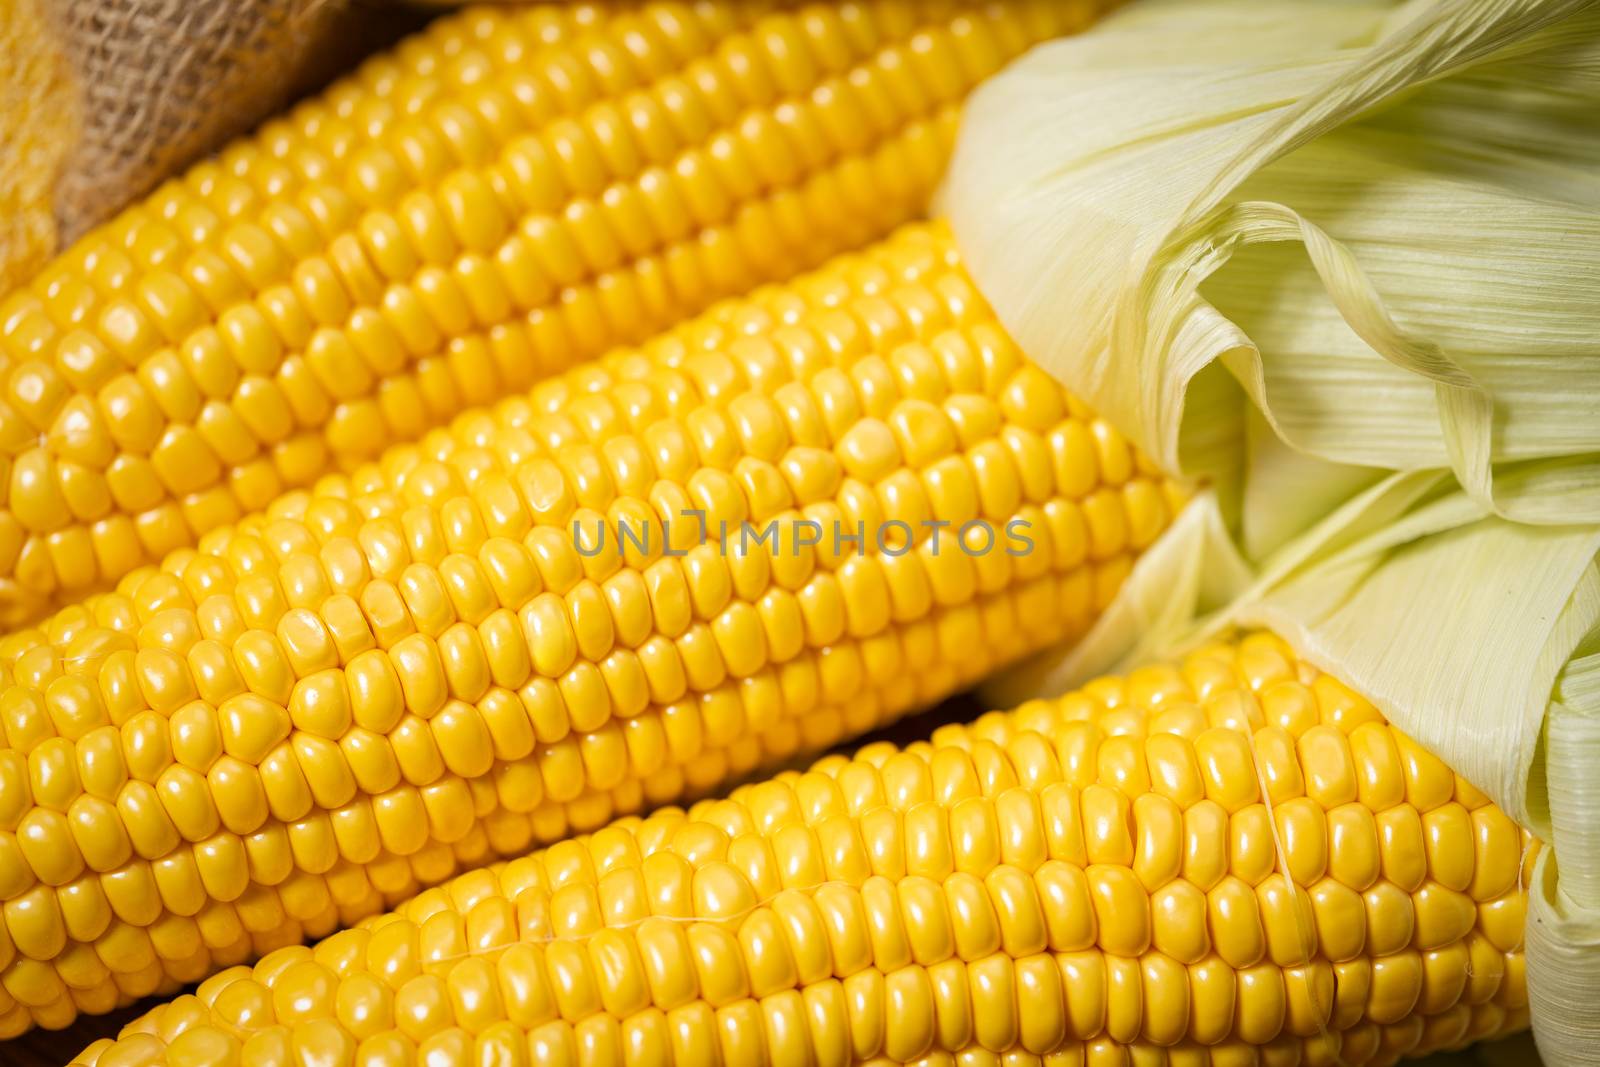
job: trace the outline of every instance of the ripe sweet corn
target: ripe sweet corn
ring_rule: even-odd
[[[485,9],[449,16],[322,95],[167,185],[76,245],[0,306],[0,622],[12,626],[75,594],[100,587],[334,469],[349,470],[382,449],[618,343],[637,342],[713,302],[858,247],[922,211],[949,152],[962,95],[1026,46],[1084,19],[1088,6],[1041,1],[910,4],[889,0],[777,10],[737,0]]]
[[[268,515],[216,533],[35,628],[0,640],[0,969],[0,1032],[65,1022],[355,921],[466,868],[686,796],[848,738],[968,685],[1000,664],[1082,633],[1181,502],[1181,493],[1118,435],[1017,352],[960,270],[946,230],[921,224],[788,286],[758,291],[633,350],[619,350],[359,469],[282,500]],[[720,521],[777,524],[779,541],[717,543]],[[1003,532],[1020,522],[1034,550],[1012,555]],[[929,525],[972,526],[965,543]],[[807,522],[824,532],[814,547],[797,536]]]
[[[1525,876],[1538,845],[1475,789],[1394,729],[1366,702],[1269,635],[1255,635],[966,725],[946,727],[901,751],[884,743],[681,810],[670,809],[465,876],[312,947],[293,946],[217,976],[86,1050],[75,1064],[461,1063],[726,1067],[872,1064],[977,1065],[1369,1067],[1519,1029],[1528,1023],[1521,942]]]

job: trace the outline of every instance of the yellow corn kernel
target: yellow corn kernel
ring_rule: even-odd
[[[531,1062],[702,1064],[859,1062],[910,1063],[1379,1064],[1517,1030],[1528,1024],[1520,940],[1502,946],[1477,907],[1521,907],[1517,872],[1539,843],[1518,829],[1422,855],[1424,885],[1411,893],[1386,880],[1343,881],[1344,861],[1309,862],[1300,853],[1374,848],[1335,834],[1324,843],[1282,833],[1264,870],[1197,883],[1184,872],[1177,851],[1224,855],[1233,847],[1226,819],[1192,814],[1221,809],[1201,788],[1199,748],[1222,732],[1254,744],[1283,729],[1151,713],[1171,702],[1212,710],[1254,687],[1250,639],[1207,653],[1205,696],[1172,669],[1154,692],[1137,677],[1116,709],[1070,696],[942,729],[901,751],[882,743],[683,809],[669,808],[459,878],[310,948],[295,946],[222,974],[84,1052],[79,1065],[147,1051],[150,1063],[184,1063],[178,1040],[219,1050],[223,1063],[243,1062],[239,1043],[282,1028],[288,1042],[371,1042],[404,1057],[443,1047]],[[1277,800],[1254,766],[1234,767],[1242,808],[1290,825],[1417,809],[1397,794],[1377,813],[1358,800],[1327,808],[1309,785],[1339,768],[1345,731],[1394,730],[1369,717],[1290,727],[1285,758],[1302,782]],[[1118,773],[1122,749],[1149,768],[1148,781]],[[1505,816],[1467,789],[1486,825]],[[1459,896],[1463,920],[1428,934],[1429,923],[1445,922]],[[1491,900],[1444,886],[1462,876]],[[1312,711],[1330,711],[1324,690],[1313,690]],[[1316,669],[1279,654],[1305,677]],[[270,1001],[277,1016],[247,1013]],[[1066,762],[1087,743],[1088,762]]]
[[[793,274],[880,235],[924,210],[950,148],[962,97],[976,82],[1034,42],[1082,24],[1093,7],[1036,0],[948,5],[913,13],[890,0],[834,11],[717,0],[709,4],[548,5],[529,10],[471,9],[443,19],[90,233],[0,306],[0,430],[6,479],[0,506],[0,622],[14,626],[266,505],[283,490],[305,487],[330,468],[348,471],[384,449],[619,343],[635,343],[720,299]]]
[[[1097,564],[1057,541],[1049,513],[1075,513],[1098,479],[1069,471],[1078,493],[1063,491],[1044,442],[1094,418],[1024,361],[963,276],[944,228],[919,224],[799,282],[721,306],[637,349],[620,349],[305,492],[126,577],[117,587],[0,642],[0,844],[0,890],[18,968],[50,967],[91,944],[115,980],[150,967],[174,979],[351,922],[458,872],[825,748],[947,696],[1033,649],[1078,637],[1095,617],[1094,582],[1126,572],[1132,548]],[[1135,854],[1123,793],[1096,786],[1097,823],[1085,829],[1097,905],[1147,890],[1122,869]],[[978,798],[948,816],[956,872],[978,871],[1032,843],[995,837],[1001,811]],[[156,924],[214,904],[236,920],[209,926],[177,956],[145,941]],[[942,429],[943,448],[911,465],[887,428],[912,418]],[[824,867],[856,872],[871,863],[842,829],[815,857]],[[1118,783],[1150,782],[1131,745],[1100,760]],[[964,443],[947,424],[952,410],[987,411],[987,430]],[[582,926],[611,908],[569,899],[552,919]],[[885,506],[894,493],[926,496],[916,525]],[[86,885],[105,889],[82,898],[83,921],[66,922],[62,900]],[[867,438],[895,458],[851,470]],[[6,1005],[5,1027],[26,1026],[31,1005]],[[1011,510],[977,515],[967,505],[987,495]],[[1027,410],[1008,400],[1019,377],[1029,385]],[[967,486],[953,504],[933,489],[959,481]],[[1140,865],[1146,878],[1173,865],[1167,855]],[[108,947],[100,931],[115,916],[120,939]],[[1165,504],[1139,521],[1165,526]]]

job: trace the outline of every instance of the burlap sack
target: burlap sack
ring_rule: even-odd
[[[309,88],[416,23],[413,17],[360,0],[0,0],[0,291],[25,278],[49,254],[196,159],[252,126]]]

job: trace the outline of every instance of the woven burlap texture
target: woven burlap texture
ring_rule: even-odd
[[[0,0],[0,292],[28,276],[48,256],[200,157],[262,121],[311,81],[338,67],[341,57],[360,51],[360,24],[347,19],[348,0]]]
[[[55,206],[64,244],[123,203],[140,196],[204,152],[252,126],[279,107],[338,6],[336,0],[46,0],[80,97],[81,131],[56,191]]]

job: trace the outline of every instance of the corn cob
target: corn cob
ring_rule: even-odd
[[[619,350],[359,469],[282,500],[268,515],[216,533],[35,628],[0,640],[0,902],[0,1032],[66,1021],[351,922],[469,867],[684,796],[841,741],[968,685],[998,665],[1083,632],[1182,499],[1109,427],[1018,354],[960,270],[946,230],[920,224],[796,283],[726,305],[635,350]],[[965,548],[931,522],[1026,524],[1035,550],[1011,556],[1002,532],[987,553],[977,526]],[[714,532],[720,520],[781,524],[781,542],[698,543],[697,507]],[[794,544],[802,521],[829,531],[814,548]],[[600,522],[611,530],[604,553],[580,555]],[[649,547],[617,540],[622,526],[652,531]],[[894,521],[915,537],[898,545],[877,542]]]
[[[1088,8],[1033,0],[984,4],[869,2],[780,10],[729,0],[473,11],[447,18],[306,105],[167,185],[76,245],[0,307],[0,624],[34,619],[51,603],[109,582],[335,468],[349,470],[381,449],[617,343],[638,341],[714,301],[860,246],[921,211],[948,154],[962,95],[1027,45],[1081,20]]]
[[[601,832],[458,878],[312,948],[295,946],[223,973],[83,1053],[77,1064],[305,1062],[720,1065],[838,1064],[1311,1065],[1377,1066],[1527,1025],[1521,937],[1523,881],[1538,845],[1475,789],[1386,723],[1370,704],[1263,633],[1047,701],[945,728],[901,751],[883,743],[692,806],[619,821]]]

